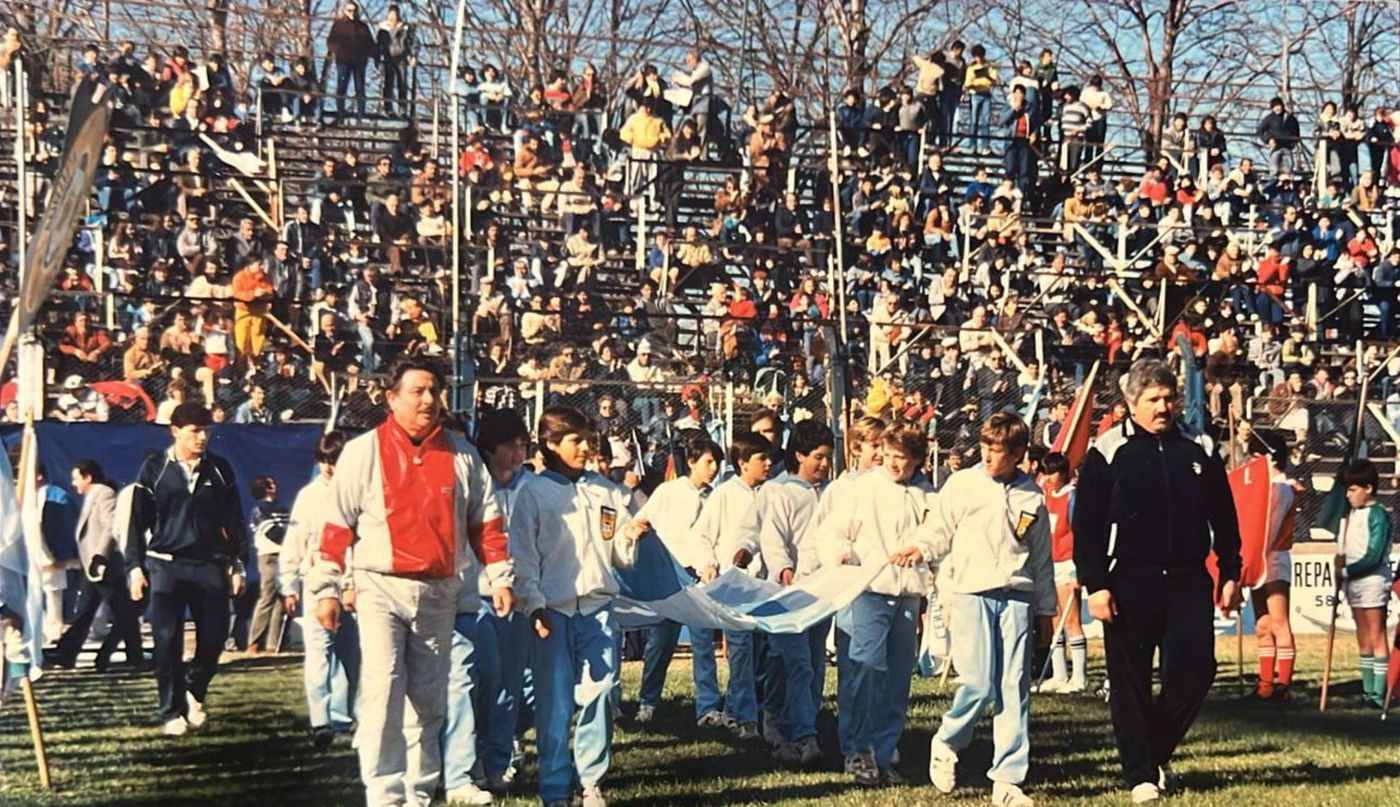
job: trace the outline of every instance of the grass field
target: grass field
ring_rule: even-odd
[[[348,745],[317,754],[309,744],[298,657],[231,662],[220,672],[210,698],[211,723],[203,732],[175,741],[158,735],[152,714],[156,691],[152,678],[85,672],[48,675],[38,687],[56,789],[40,792],[21,701],[17,696],[0,711],[0,805],[85,805],[111,807],[142,805],[361,805],[356,762]],[[1340,680],[1326,714],[1317,713],[1315,685],[1321,670],[1321,640],[1308,638],[1300,649],[1302,698],[1283,709],[1241,702],[1235,676],[1233,639],[1221,639],[1219,653],[1224,662],[1214,693],[1176,761],[1186,791],[1171,804],[1275,807],[1400,805],[1400,719],[1383,725],[1374,711],[1361,709],[1353,640],[1338,638]],[[833,751],[824,771],[798,774],[775,769],[761,745],[742,746],[724,734],[700,732],[693,724],[687,667],[678,659],[657,721],[644,734],[627,718],[619,725],[608,789],[614,804],[714,807],[718,805],[887,805],[984,803],[990,788],[983,774],[992,753],[986,729],[964,755],[959,775],[966,784],[952,797],[942,797],[927,784],[928,740],[951,694],[933,681],[916,680],[909,724],[901,744],[902,770],[915,786],[862,792],[850,786]],[[1118,784],[1107,706],[1099,700],[1036,697],[1032,717],[1032,772],[1026,788],[1044,805],[1127,804]],[[532,765],[527,762],[519,795],[503,802],[510,805],[536,804]],[[627,697],[634,696],[641,665],[629,662],[625,671]],[[823,723],[823,747],[835,748],[834,721]],[[834,677],[828,686],[828,712],[833,708]]]

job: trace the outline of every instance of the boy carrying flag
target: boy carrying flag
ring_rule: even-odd
[[[929,563],[940,564],[940,586],[947,586],[949,622],[954,626],[952,646],[954,664],[964,679],[931,744],[930,776],[934,786],[945,795],[955,790],[958,753],[972,742],[974,729],[989,705],[999,704],[993,718],[994,754],[988,776],[993,782],[991,803],[1005,807],[1032,807],[1033,801],[1019,788],[1029,770],[1029,702],[1032,618],[1039,644],[1048,644],[1056,611],[1048,515],[1040,488],[1017,467],[1029,444],[1029,429],[1017,416],[998,412],[983,425],[980,434],[982,465],[954,473],[938,496],[932,513],[916,533],[911,545],[891,555],[891,564],[907,568]]]

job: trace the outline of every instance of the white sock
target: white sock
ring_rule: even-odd
[[[1073,669],[1073,681],[1077,683],[1085,683],[1087,679],[1087,639],[1083,636],[1070,638],[1069,643]]]
[[[1056,636],[1053,644],[1051,653],[1052,669],[1052,676],[1054,680],[1061,681],[1067,680],[1068,674],[1064,638],[1063,633]]]

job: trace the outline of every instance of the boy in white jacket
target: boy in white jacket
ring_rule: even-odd
[[[767,479],[770,470],[772,445],[765,437],[749,432],[741,432],[734,435],[729,454],[735,474],[719,485],[705,503],[695,530],[698,543],[707,554],[702,561],[716,575],[722,566],[745,569],[750,575],[763,577],[764,568],[758,544],[742,526],[757,498],[759,486]],[[740,741],[759,737],[756,679],[759,661],[766,647],[761,635],[751,631],[725,631],[729,676],[726,698],[726,716]]]
[[[627,500],[616,487],[585,472],[595,434],[591,420],[574,408],[556,405],[542,413],[537,438],[546,460],[546,471],[519,492],[510,517],[509,532],[522,614],[528,614],[533,634],[533,661],[539,781],[542,801],[550,807],[569,805],[581,786],[584,807],[607,807],[599,785],[610,764],[613,725],[609,697],[618,673],[617,630],[610,606],[621,590],[614,568],[631,565],[635,557],[634,543],[649,525],[629,517]],[[572,759],[569,750],[571,721],[575,732]]]
[[[808,419],[795,425],[786,448],[787,475],[764,485],[754,506],[761,516],[760,543],[761,552],[771,579],[786,587],[821,567],[810,535],[818,507],[819,488],[829,473],[834,437],[829,427]],[[765,711],[776,715],[781,742],[773,754],[781,764],[811,766],[822,757],[816,736],[816,724],[821,705],[825,671],[825,642],[831,620],[824,620],[801,634],[772,634],[768,638],[770,660],[765,685]]]
[[[514,612],[501,616],[492,607],[493,591],[491,577],[474,568],[463,581],[462,600],[454,626],[448,687],[448,709],[441,736],[443,755],[443,785],[447,801],[481,805],[492,803],[492,792],[506,791],[514,778],[513,751],[529,633],[525,615]],[[533,475],[522,470],[529,440],[528,428],[521,417],[511,410],[486,410],[478,419],[475,443],[489,474],[499,508],[508,522],[516,498]]]
[[[328,631],[315,619],[302,619],[305,650],[304,681],[314,745],[319,749],[328,748],[337,734],[349,734],[354,720],[354,694],[359,664],[358,630],[353,614],[353,588],[347,577],[342,596],[347,610],[336,633]],[[345,434],[332,430],[321,437],[315,453],[318,475],[298,493],[293,505],[279,563],[278,586],[288,615],[294,615],[301,600],[301,582],[318,551],[323,528],[335,506],[332,481],[335,467],[346,441]]]
[[[999,705],[993,717],[994,757],[987,777],[993,781],[992,803],[1006,807],[1032,807],[1033,801],[1019,788],[1030,767],[1028,731],[1032,615],[1037,639],[1043,646],[1049,642],[1057,604],[1051,557],[1049,520],[1041,490],[1017,466],[1029,443],[1029,430],[1017,416],[998,412],[983,425],[980,436],[982,464],[954,474],[940,492],[930,517],[918,530],[911,545],[891,556],[891,564],[911,569],[926,563],[940,564],[939,586],[947,586],[954,663],[963,681],[932,742],[930,776],[935,788],[946,794],[954,790],[957,754],[971,742],[976,725],[990,704]]]
[[[911,677],[916,651],[920,600],[932,591],[932,576],[926,564],[907,568],[889,566],[849,605],[837,614],[839,736],[847,768],[859,786],[870,786],[903,781],[892,769],[892,759],[905,723]],[[843,496],[835,502],[829,517],[817,526],[814,540],[823,566],[848,565],[881,566],[912,539],[916,528],[926,519],[933,502],[933,488],[918,472],[927,455],[927,436],[913,426],[897,426],[884,431],[881,440],[881,464],[855,478]]]
[[[675,559],[704,585],[719,575],[713,545],[702,539],[696,529],[704,505],[713,490],[712,486],[723,461],[723,450],[708,437],[698,434],[682,442],[688,471],[686,476],[665,482],[656,488],[637,516],[655,529],[659,538]],[[650,723],[660,702],[668,668],[679,640],[681,624],[664,619],[648,631],[636,717],[639,723]],[[696,695],[697,725],[708,728],[722,727],[728,724],[721,708],[713,630],[691,629],[692,666]]]

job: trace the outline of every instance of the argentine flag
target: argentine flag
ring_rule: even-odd
[[[623,591],[614,604],[614,614],[622,628],[636,629],[668,619],[692,628],[785,634],[803,632],[830,616],[858,597],[885,566],[842,566],[822,569],[785,588],[771,581],[755,579],[742,570],[733,567],[706,585],[698,585],[689,573],[678,564],[652,529],[637,541],[635,561],[630,567],[615,570]]]
[[[7,630],[3,637],[4,659],[9,680],[25,674],[36,680],[41,676],[42,652],[43,596],[40,571],[31,562],[31,555],[26,545],[26,522],[33,522],[32,527],[37,530],[38,514],[34,504],[36,497],[27,494],[26,509],[22,511],[17,498],[13,470],[6,452],[0,450],[0,601],[6,608],[19,614],[24,622],[20,631]],[[29,451],[30,467],[24,470],[32,493],[33,461],[37,451]]]

